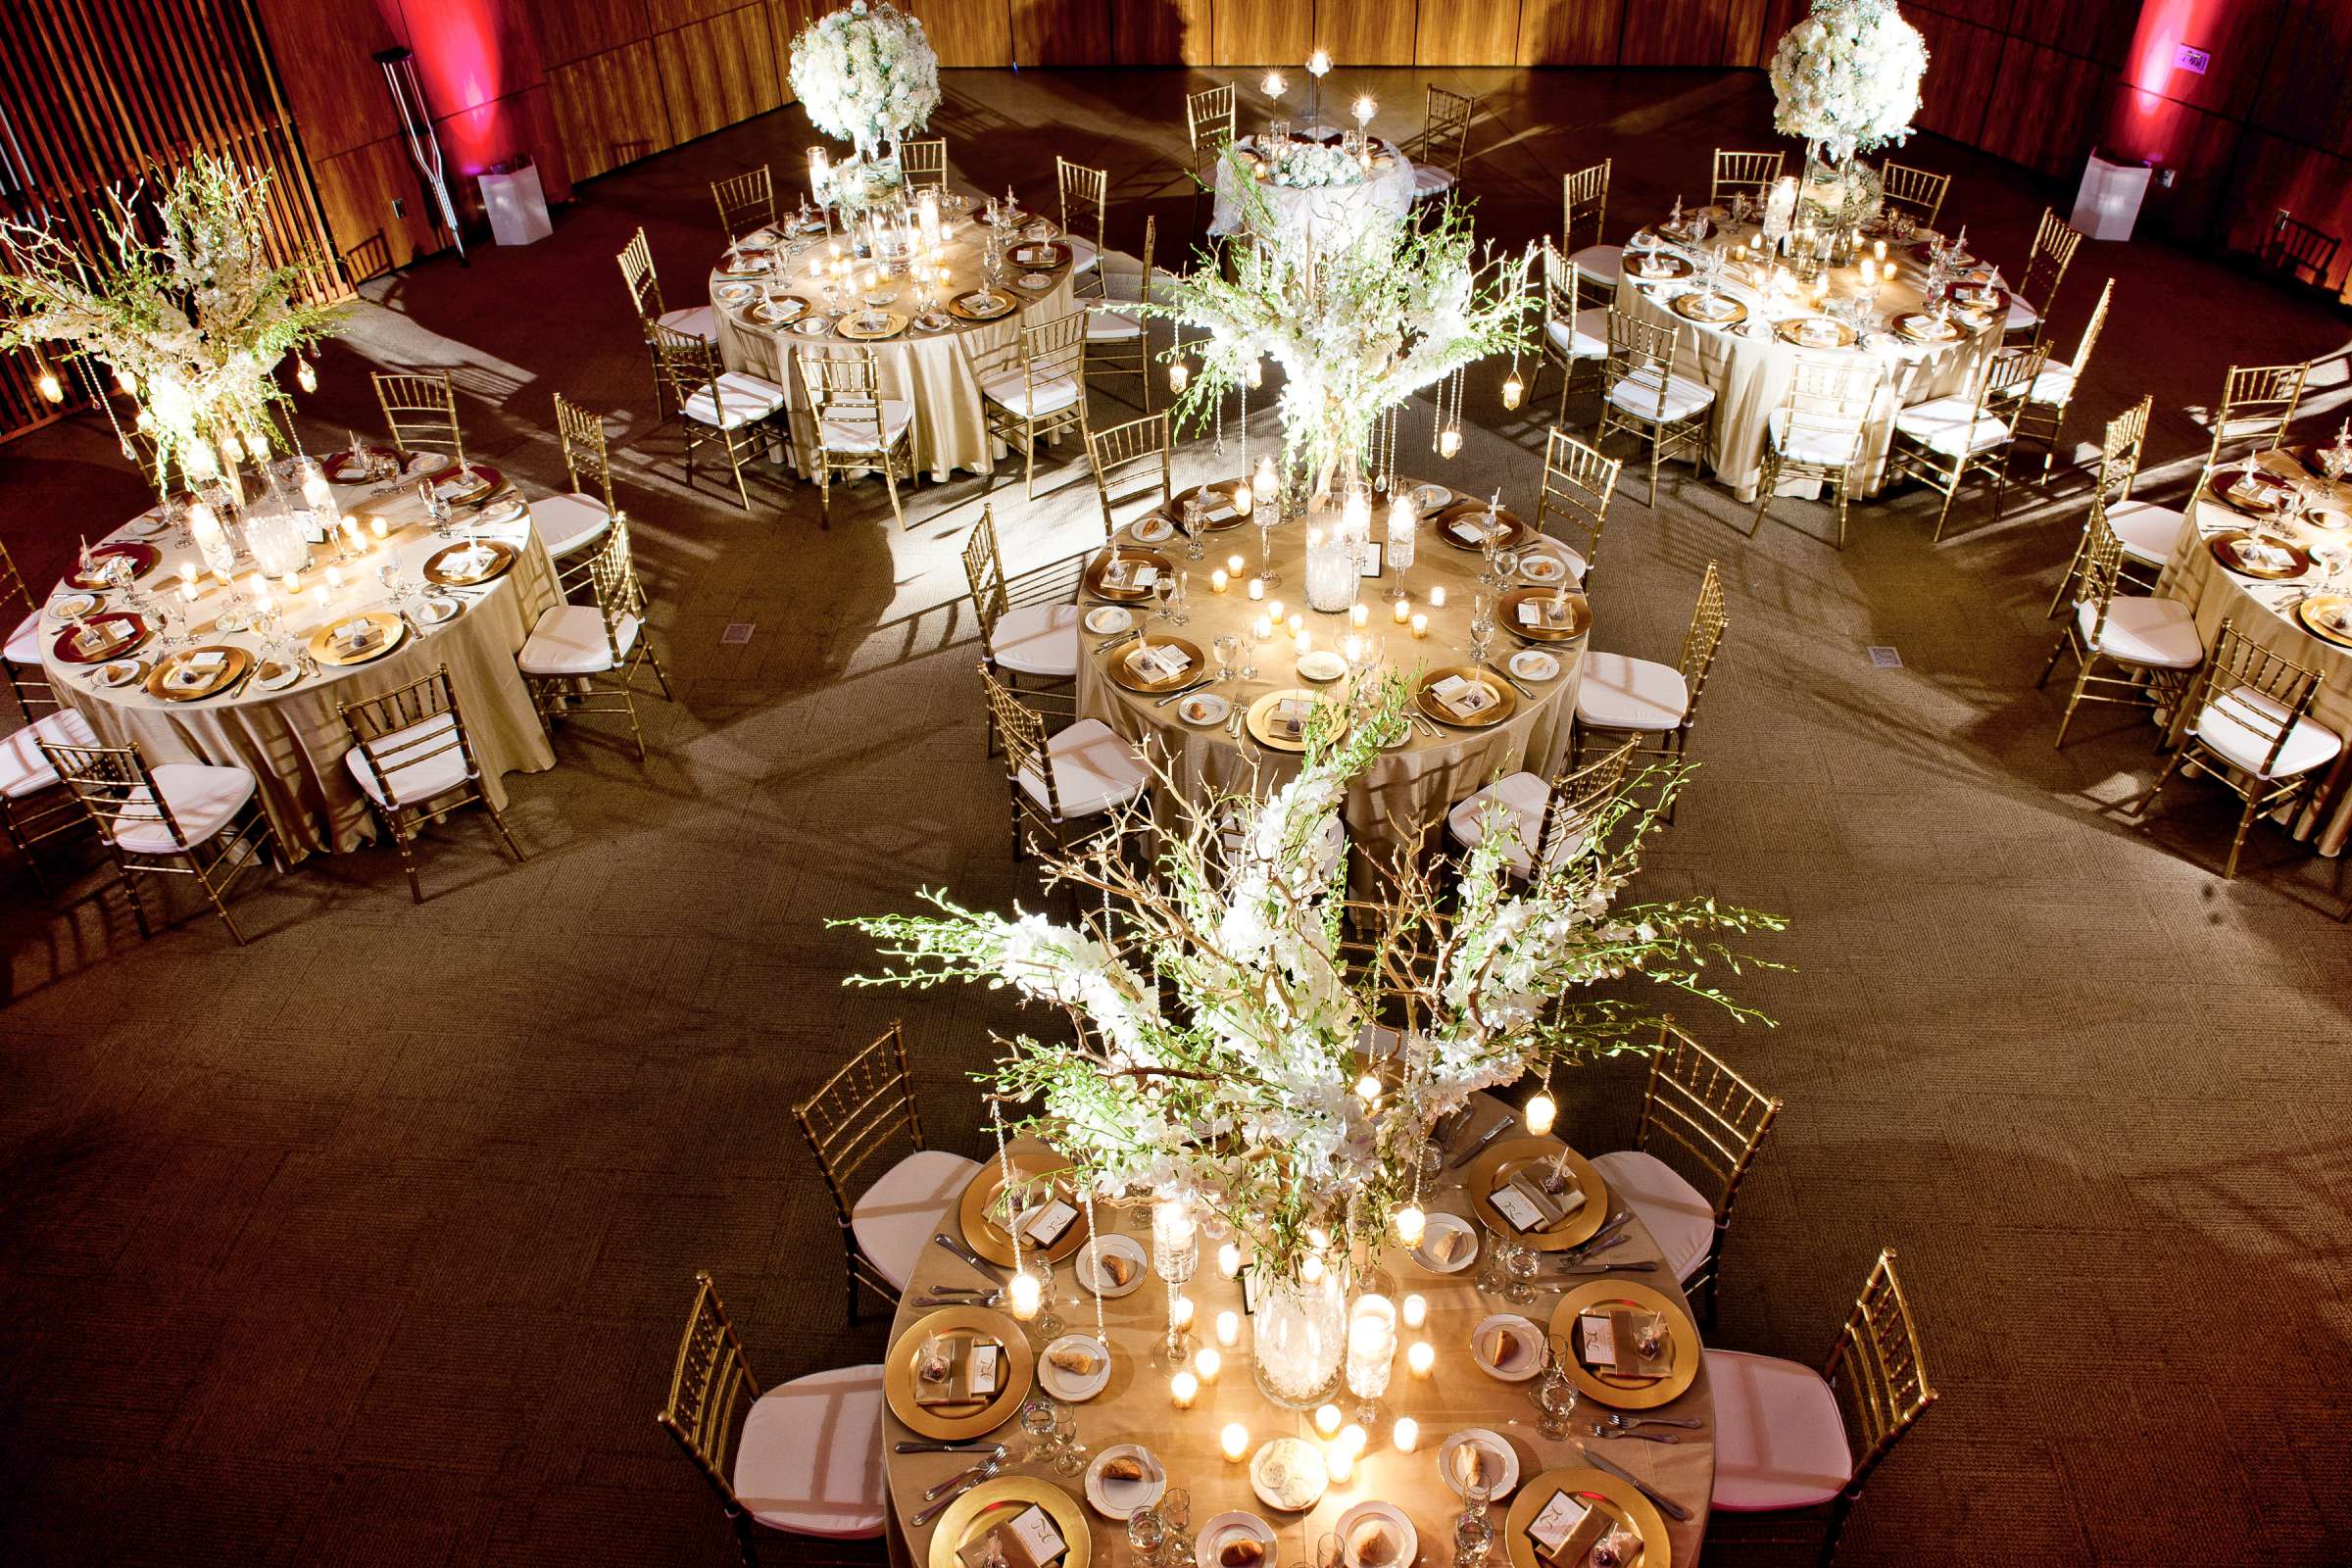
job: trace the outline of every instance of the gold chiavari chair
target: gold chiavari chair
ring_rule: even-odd
[[[910,484],[919,482],[913,455],[912,404],[881,395],[878,361],[871,346],[805,350],[796,358],[806,400],[810,408],[818,438],[809,457],[820,482],[820,527],[830,528],[830,489],[836,473],[852,474],[881,469],[894,515],[903,529],[906,524],[897,489],[903,472]]]
[[[1559,543],[1572,579],[1587,589],[1623,464],[1555,426],[1547,434],[1544,469],[1535,524],[1539,533]]]
[[[742,471],[747,460],[774,450],[785,435],[786,389],[745,372],[721,370],[713,344],[652,322],[648,328],[668,409],[680,417],[686,448],[687,482],[691,489],[701,449],[715,444],[727,461],[744,509],[751,509]]]
[[[2062,281],[2083,235],[2045,208],[2021,284],[2012,290],[2003,329],[2005,339],[2023,335],[2029,344],[2040,346]]]
[[[2297,281],[2308,281],[2312,286],[2326,288],[2341,242],[2339,238],[2290,216],[2287,211],[2278,211],[2272,230],[2259,253],[2263,267]]]
[[[2212,423],[2213,436],[2205,470],[2207,480],[2226,458],[2225,448],[2230,458],[2278,448],[2293,418],[2311,368],[2306,364],[2229,368],[2221,407]]]
[[[1417,201],[1440,195],[1453,188],[1460,181],[1470,131],[1477,110],[1477,99],[1432,85],[1426,88],[1424,128],[1409,154],[1414,177],[1413,199]]]
[[[1716,562],[1708,563],[1677,664],[1669,665],[1617,654],[1589,651],[1576,704],[1572,763],[1581,761],[1587,735],[1595,732],[1631,734],[1638,743],[1635,754],[1680,760],[1684,756],[1701,697],[1728,623]]]
[[[150,765],[138,745],[119,748],[41,738],[37,743],[50,767],[83,808],[116,864],[119,881],[129,898],[142,936],[153,935],[137,886],[140,875],[185,875],[195,881],[240,947],[246,942],[223,900],[247,866],[259,864],[275,846],[273,831],[260,807],[256,775],[243,767],[176,762]]]
[[[2036,685],[2045,686],[2060,658],[2072,654],[2079,668],[2053,746],[2059,749],[2076,710],[2085,701],[2147,708],[2170,708],[2206,653],[2189,606],[2171,598],[2123,596],[2119,592],[2122,550],[2106,521],[2103,501],[2094,497],[2082,556],[2079,587],[2073,611]],[[2101,664],[2112,664],[2120,674],[2098,674]]]
[[[1723,1242],[1740,1188],[1784,1102],[1764,1094],[1669,1019],[1661,1024],[1657,1051],[1653,1053],[1634,1150],[1605,1152],[1593,1158],[1612,1196],[1627,1205],[1657,1240],[1686,1294],[1702,1297],[1704,1320],[1713,1322]]]
[[[539,498],[528,503],[531,526],[557,566],[560,590],[567,596],[587,582],[586,553],[609,531],[615,510],[603,416],[555,393],[554,400],[557,427],[571,487],[570,493]]]
[[[616,258],[640,323],[657,322],[672,331],[714,342],[717,334],[714,313],[710,305],[667,309],[645,230],[641,225]],[[656,379],[656,406],[662,402],[660,364],[652,349],[648,328],[648,349]]]
[[[1165,411],[1088,434],[1089,456],[1102,510],[1106,541],[1124,524],[1155,512],[1174,518],[1171,482],[1172,416]]]
[[[1922,229],[1935,227],[1950,182],[1950,175],[1900,165],[1888,160],[1881,166],[1885,203],[1908,214]]]
[[[1195,175],[1205,180],[1216,161],[1236,138],[1236,89],[1229,81],[1219,86],[1189,94],[1186,101],[1188,134]]]
[[[2243,809],[2223,870],[2224,880],[2233,880],[2249,831],[2259,816],[2277,814],[2285,821],[2344,749],[2344,736],[2309,716],[2319,684],[2318,672],[2253,641],[2225,616],[2218,629],[2215,646],[2187,699],[2181,739],[2136,810],[2144,816],[2175,769],[2184,762],[2194,763],[2241,799]]]
[[[1117,304],[1129,303],[1121,289],[1134,288],[1134,304],[1152,301],[1157,218],[1147,217],[1139,269],[1130,281],[1123,267],[1114,270],[1107,263],[1077,281],[1073,288],[1077,297],[1087,301],[1086,353],[1090,385],[1099,377],[1135,378],[1143,411],[1151,412],[1153,380],[1146,317],[1141,312],[1116,309]]]
[[[947,183],[947,143],[943,137],[901,141],[898,145],[898,156],[905,185],[911,190],[933,189],[945,190]]]
[[[2054,466],[2055,452],[2067,410],[2085,377],[2088,365],[2110,308],[2114,286],[2113,278],[2107,279],[2071,361],[2047,364],[2028,391],[2016,418],[2019,439],[2034,441],[2043,448],[2043,479],[2045,483]]]
[[[481,804],[506,846],[519,863],[526,858],[504,820],[503,813],[483,790],[480,771],[445,664],[427,675],[385,694],[337,707],[352,743],[345,757],[347,767],[393,836],[416,903],[424,902],[412,845],[419,829],[470,804]]]
[[[1555,872],[1593,847],[1592,834],[1603,815],[1624,790],[1637,741],[1629,739],[1597,760],[1548,781],[1537,773],[1521,771],[1506,775],[1453,806],[1446,817],[1447,834],[1465,855],[1479,849],[1491,836],[1501,835],[1500,854],[1508,870],[1523,878]]]
[[[1107,206],[1107,172],[1079,165],[1056,155],[1056,185],[1062,241],[1071,248],[1074,284],[1082,275],[1097,270],[1103,248]]]
[[[1080,609],[1074,604],[1058,603],[1011,605],[991,507],[984,504],[982,516],[963,548],[962,559],[988,669],[1018,691],[1021,676],[1055,682],[1075,681],[1080,654]],[[1074,692],[1055,709],[1075,716]],[[987,751],[993,756],[995,739],[992,726]]]
[[[81,829],[90,819],[42,750],[45,743],[93,749],[100,742],[78,711],[60,707],[0,739],[0,833],[24,862],[38,891],[45,897],[52,891],[35,852],[40,844]]]
[[[544,719],[550,723],[576,714],[619,712],[626,715],[641,763],[648,754],[634,705],[634,683],[639,670],[650,665],[665,701],[672,698],[645,620],[645,599],[633,563],[627,519],[615,518],[607,539],[591,559],[592,605],[559,604],[542,612],[516,660]]]
[[[876,1561],[871,1548],[824,1558],[811,1554],[880,1538],[885,1528],[888,1503],[882,1449],[884,1421],[883,1368],[875,1364],[816,1372],[762,1393],[710,1273],[697,1271],[697,1288],[664,1404],[656,1416],[711,1487],[732,1529],[744,1568],[757,1568],[763,1543],[789,1544],[794,1563]]]
[[[1717,148],[1714,153],[1710,197],[1710,203],[1723,206],[1734,192],[1743,193],[1760,203],[1783,172],[1785,157],[1781,151],[1733,151]]]
[[[1755,522],[1759,529],[1778,486],[1786,479],[1812,479],[1832,486],[1835,497],[1838,548],[1843,550],[1847,533],[1849,475],[1859,456],[1865,424],[1885,376],[1883,364],[1874,356],[1797,354],[1785,403],[1768,416]]]
[[[1989,478],[1994,484],[1993,521],[1998,522],[2004,507],[2009,462],[2015,445],[2017,412],[2046,363],[2047,347],[2036,343],[2029,352],[1987,358],[1971,393],[1955,394],[1908,407],[1897,414],[1887,459],[1889,472],[1917,478],[1943,496],[1932,538],[1940,541],[1955,496],[1973,475]]]
[[[447,457],[460,466],[466,462],[452,377],[446,370],[427,372],[369,372],[391,439],[404,458],[421,451]]]
[[[906,1288],[947,1205],[956,1200],[980,1168],[973,1160],[926,1147],[901,1024],[894,1021],[885,1033],[842,1066],[820,1089],[793,1106],[794,1117],[816,1161],[835,1208],[845,1259],[849,1321],[858,1321],[860,1284],[894,1306]]]
[[[1025,466],[1025,498],[1034,500],[1035,443],[1074,425],[1084,431],[1086,414],[1085,354],[1089,313],[1081,310],[1023,326],[1016,339],[1001,348],[975,355],[966,333],[959,339],[981,389],[984,423],[992,435],[1022,452]]]
[[[1609,355],[1605,307],[1585,307],[1579,268],[1547,240],[1544,244],[1542,281],[1544,312],[1541,344],[1544,364],[1558,366],[1562,376],[1560,418],[1566,419],[1570,394],[1578,384],[1598,385]]]
[[[769,166],[764,165],[741,174],[711,182],[710,187],[722,230],[731,240],[775,224],[775,202]]]
[[[1604,370],[1602,416],[1595,430],[1594,445],[1602,445],[1613,431],[1628,431],[1649,448],[1647,505],[1654,509],[1659,466],[1668,457],[1689,457],[1695,472],[1704,456],[1715,394],[1713,388],[1674,373],[1681,343],[1680,325],[1647,322],[1610,307],[1607,316],[1609,354]]]
[[[2186,520],[2183,513],[2132,499],[2131,494],[2142,457],[2153,401],[2152,393],[2106,424],[2095,491],[2095,508],[2120,547],[2119,582],[2152,592]],[[2046,614],[2053,617],[2078,582],[2092,535],[2091,517],[2087,511],[2081,539]]]
[[[1068,831],[1108,816],[1102,827],[1082,835],[1090,839],[1120,832],[1130,807],[1146,818],[1152,771],[1144,755],[1099,719],[1083,718],[1048,736],[1043,717],[982,663],[977,666],[997,737],[1004,750],[1010,802],[1012,857],[1016,863],[1025,857],[1026,830],[1035,830],[1059,848],[1069,849]]]
[[[1577,267],[1579,289],[1589,290],[1593,304],[1605,306],[1613,297],[1621,277],[1622,246],[1601,243],[1613,159],[1598,164],[1563,176],[1563,214],[1559,247]],[[1579,294],[1580,309],[1587,296]]]
[[[1927,1375],[1919,1334],[1887,1250],[1881,1252],[1820,1370],[1782,1358],[1712,1348],[1703,1351],[1716,1406],[1716,1467],[1707,1537],[1740,1545],[1770,1544],[1814,1546],[1825,1568],[1833,1559],[1847,1518],[1870,1477],[1937,1396]]]
[[[40,657],[40,608],[4,545],[0,542],[0,626],[9,627],[1,662],[24,717],[29,722],[36,717],[36,708],[44,713],[62,707]]]

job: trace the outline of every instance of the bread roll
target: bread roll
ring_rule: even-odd
[[[1440,1263],[1449,1265],[1461,1259],[1473,1244],[1473,1238],[1465,1231],[1448,1229],[1436,1236],[1429,1244],[1430,1254]]]
[[[1465,1487],[1483,1483],[1491,1487],[1499,1481],[1501,1472],[1500,1460],[1479,1442],[1464,1442],[1454,1451],[1456,1475]]]
[[[1122,1455],[1105,1462],[1101,1473],[1104,1481],[1135,1482],[1145,1480],[1147,1471],[1141,1461],[1132,1455]]]
[[[1386,1521],[1368,1519],[1361,1522],[1354,1533],[1351,1544],[1351,1555],[1358,1568],[1388,1568],[1396,1561],[1399,1550],[1395,1537]]]
[[[1079,1377],[1092,1376],[1100,1364],[1099,1357],[1092,1348],[1081,1346],[1066,1346],[1050,1350],[1048,1360],[1055,1367]]]
[[[1123,1253],[1105,1252],[1099,1259],[1100,1272],[1112,1286],[1124,1286],[1137,1275],[1137,1263]]]
[[[1246,1538],[1228,1542],[1221,1548],[1218,1559],[1221,1568],[1258,1568],[1265,1560],[1266,1553],[1263,1544],[1255,1539]]]
[[[1479,1341],[1480,1351],[1490,1365],[1498,1368],[1503,1367],[1516,1358],[1518,1348],[1517,1338],[1502,1327],[1488,1330]]]

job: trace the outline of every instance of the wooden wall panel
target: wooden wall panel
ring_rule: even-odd
[[[1615,65],[1617,58],[1622,8],[1591,0],[1521,0],[1519,28],[1515,63],[1524,66]]]
[[[2352,150],[2352,89],[2343,82],[2343,73],[2352,66],[2352,5],[2340,0],[2300,0],[2284,15],[2277,44],[2268,51],[2269,66],[2249,118],[2257,127],[2321,148]],[[2330,76],[2334,90],[2313,90]]]
[[[531,7],[538,25],[542,60],[548,68],[611,51],[648,36],[651,28],[646,0],[560,0]]]
[[[1994,91],[1985,109],[1980,146],[1995,155],[2056,176],[2078,173],[2091,140],[2113,73],[2096,62],[2055,51],[2014,36],[2005,42]]]
[[[1904,14],[1917,25],[1917,15],[1922,12],[1967,22],[2002,32],[2008,32],[2020,0],[1907,0],[1901,7]]]
[[[673,142],[684,142],[779,105],[780,99],[764,6],[744,6],[655,36],[655,45]]]
[[[1629,5],[1624,12],[1620,63],[1629,66],[1713,66],[1725,61],[1728,0],[1646,0],[1641,4]]]
[[[2327,283],[2341,291],[2352,283],[2352,160],[2256,130],[2247,133],[2223,201],[2222,221],[2227,243],[2234,250],[2258,252],[2269,236],[2279,209],[2343,239]]]
[[[383,269],[404,266],[438,247],[439,242],[426,217],[428,197],[400,140],[381,140],[313,164],[320,197],[339,256],[352,259],[352,270],[362,278]],[[380,245],[380,261],[371,259]]]
[[[1316,0],[1315,17],[1317,42],[1346,66],[1409,66],[1416,63],[1416,6],[1396,0]],[[1507,53],[1515,44],[1516,0],[1503,0],[1495,9],[1509,13],[1513,24],[1512,34],[1504,36],[1501,46]]]
[[[1211,0],[1107,0],[1112,40],[1112,61],[1118,65],[1164,66],[1205,63],[1211,49]]]
[[[1916,122],[1918,126],[1974,145],[1983,133],[1985,110],[1998,76],[2003,39],[1998,32],[1924,11],[1906,12],[1927,42],[1931,63],[1922,88],[1922,108]]]
[[[2123,66],[2141,12],[2141,0],[2068,0],[2063,4],[2020,5],[2014,13],[2012,30],[2018,35],[2052,48],[2097,61],[2113,69]]]
[[[388,24],[373,0],[256,0],[256,7],[281,58],[304,62],[304,67],[287,74],[284,83],[286,101],[312,159],[325,158],[401,131],[400,120],[371,54],[408,40]]]
[[[644,39],[551,70],[549,80],[551,109],[574,179],[584,179],[671,144],[662,79],[651,39]]]
[[[1416,51],[1418,64],[1423,66],[1477,65],[1507,59],[1514,52],[1520,18],[1520,0],[1432,0],[1419,8]]]
[[[921,18],[943,67],[1004,67],[1012,65],[1009,0],[912,0],[911,10]]]
[[[788,105],[798,101],[790,81],[791,43],[799,32],[831,7],[818,0],[767,0],[770,32],[781,101]]]
[[[2260,91],[2262,74],[2285,9],[2285,0],[2164,0],[2144,6],[2124,72],[2133,85],[2197,108],[2243,121]],[[2172,66],[2175,45],[2188,44],[2208,51],[2212,58],[2208,72],[2199,75]],[[2341,93],[2340,59],[2324,84],[2316,61],[2308,90]]]
[[[1021,66],[1076,66],[1099,65],[1112,59],[1110,16],[1105,0],[1010,0],[1013,58]]]
[[[1317,46],[1310,4],[1269,0],[1217,0],[1212,9],[1210,64],[1237,66],[1278,65],[1294,70]]]

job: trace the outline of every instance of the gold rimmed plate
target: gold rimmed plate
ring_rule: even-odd
[[[1499,623],[1521,639],[1536,642],[1564,642],[1586,635],[1591,623],[1589,600],[1581,593],[1560,588],[1533,587],[1510,590],[1498,600],[1497,614]],[[1524,605],[1535,616],[1532,621],[1521,612]]]
[[[1850,324],[1827,317],[1813,316],[1792,318],[1776,323],[1773,329],[1777,337],[1792,346],[1809,349],[1850,348],[1857,340],[1857,334]],[[1827,334],[1808,333],[1808,328],[1828,328]]]
[[[1123,644],[1106,655],[1105,672],[1115,684],[1128,691],[1148,695],[1163,694],[1200,679],[1207,668],[1199,646],[1184,638],[1166,637],[1142,645],[1151,649],[1174,649],[1186,655],[1186,662],[1181,669],[1172,674],[1157,678],[1146,677],[1132,665],[1131,661],[1140,650],[1137,644]]]
[[[929,1545],[926,1568],[965,1568],[960,1552],[983,1542],[990,1532],[1011,1522],[1033,1506],[1047,1513],[1066,1544],[1066,1552],[1054,1560],[1059,1568],[1091,1568],[1091,1529],[1080,1502],[1053,1482],[1039,1477],[1015,1475],[985,1482],[958,1497],[938,1520]]]
[[[838,336],[851,340],[871,341],[892,338],[905,331],[909,319],[905,314],[892,311],[862,310],[846,314],[836,322],[835,331]]]
[[[2255,544],[2253,536],[2245,530],[2230,529],[2212,535],[2206,542],[2216,561],[2233,573],[2260,580],[2277,581],[2300,577],[2311,568],[2311,555],[2301,545],[2278,540],[2270,546],[2285,559],[2263,561],[2246,554]]]
[[[1005,1267],[1013,1266],[1014,1252],[1010,1236],[995,1216],[1005,1176],[1002,1164],[988,1160],[965,1186],[958,1204],[958,1227],[967,1246],[985,1259]],[[1059,1182],[1049,1191],[1078,1212],[1044,1250],[1047,1260],[1058,1263],[1076,1252],[1088,1238],[1089,1230],[1084,1209]],[[1031,1152],[1008,1157],[1017,1178],[1044,1179],[1069,1169],[1068,1160],[1048,1152]],[[1024,1251],[1036,1251],[1035,1244],[1025,1244]]]
[[[254,655],[245,649],[222,645],[208,645],[182,651],[158,661],[144,682],[147,693],[164,701],[179,703],[201,701],[235,688],[253,668]]]
[[[2352,595],[2329,593],[2311,595],[2303,600],[2297,610],[2299,619],[2306,628],[2324,639],[2340,646],[2352,648]]]
[[[1894,316],[1891,323],[1899,340],[1920,345],[1932,345],[1957,341],[1967,330],[1957,322],[1947,318],[1940,321],[1928,312],[1904,312]]]
[[[142,577],[154,570],[161,561],[161,553],[154,544],[135,540],[102,544],[91,549],[92,570],[84,571],[78,567],[65,579],[70,587],[85,591],[101,591],[117,586],[103,575],[106,563],[113,559],[123,559],[130,563],[133,578]]]
[[[1638,1568],[1671,1568],[1671,1546],[1664,1518],[1657,1508],[1629,1482],[1594,1467],[1576,1466],[1550,1470],[1523,1483],[1506,1515],[1502,1531],[1511,1568],[1551,1568],[1547,1561],[1540,1557],[1527,1529],[1562,1492],[1600,1511],[1641,1538],[1642,1544]]]
[[[1438,668],[1424,676],[1414,698],[1420,711],[1428,717],[1450,727],[1465,729],[1484,729],[1506,720],[1515,710],[1517,698],[1506,681],[1481,668],[1466,665]],[[1472,712],[1456,711],[1435,688],[1455,676],[1484,688],[1491,699]]]
[[[122,658],[145,644],[152,632],[143,617],[127,612],[92,615],[83,627],[91,634],[85,638],[72,625],[60,632],[52,644],[54,656],[63,662],[81,664],[100,663]]]
[[[1034,1372],[1034,1353],[1020,1326],[1005,1315],[979,1306],[952,1306],[930,1312],[911,1323],[891,1347],[884,1364],[884,1389],[887,1404],[904,1425],[925,1437],[948,1442],[979,1437],[1009,1420],[1029,1394]],[[997,1390],[983,1400],[957,1405],[925,1405],[917,1402],[917,1363],[928,1341],[939,1335],[963,1335],[972,1343],[992,1343],[1000,1347],[1002,1361]]]
[[[1273,750],[1291,753],[1303,753],[1306,747],[1303,729],[1295,735],[1283,714],[1290,710],[1303,722],[1316,707],[1334,707],[1329,698],[1305,688],[1292,688],[1266,693],[1251,704],[1245,716],[1246,729],[1259,744]],[[1286,702],[1308,705],[1303,709],[1285,710]],[[1333,736],[1335,740],[1346,732],[1345,717]]]
[[[1696,1378],[1703,1349],[1697,1330],[1685,1308],[1664,1293],[1648,1285],[1604,1276],[1570,1289],[1558,1301],[1547,1330],[1554,1341],[1564,1340],[1570,1350],[1569,1371],[1580,1392],[1608,1406],[1624,1409],[1658,1408],[1683,1395]],[[1584,1359],[1579,1317],[1588,1310],[1620,1308],[1655,1313],[1663,1317],[1672,1348],[1670,1367],[1662,1376],[1625,1376],[1589,1366]]]
[[[1540,1251],[1563,1250],[1582,1244],[1598,1231],[1608,1212],[1609,1200],[1605,1182],[1592,1164],[1572,1149],[1566,1152],[1565,1169],[1584,1196],[1584,1205],[1546,1230],[1519,1232],[1493,1204],[1492,1193],[1521,1172],[1549,1166],[1561,1156],[1563,1145],[1548,1137],[1524,1136],[1502,1140],[1488,1150],[1468,1168],[1463,1182],[1478,1219]]]
[[[1018,301],[1010,295],[992,289],[980,289],[961,294],[950,302],[949,309],[952,315],[968,321],[987,321],[1001,318],[1017,308]]]
[[[1440,511],[1435,519],[1437,535],[1452,548],[1467,551],[1482,551],[1485,547],[1482,529],[1488,503],[1466,498]],[[1509,508],[1497,508],[1495,517],[1507,530],[1497,544],[1497,549],[1518,549],[1534,537],[1534,531]]]
[[[1661,253],[1646,260],[1657,269],[1653,271],[1644,270],[1644,260],[1631,253],[1623,259],[1622,273],[1628,279],[1637,283],[1660,283],[1678,280],[1692,275],[1694,269],[1691,262],[1681,256]]]
[[[1199,494],[1210,507],[1223,506],[1226,510],[1220,514],[1212,515],[1203,522],[1201,531],[1211,533],[1230,530],[1247,524],[1250,518],[1231,509],[1234,490],[1242,481],[1236,480],[1192,487],[1178,493],[1172,498],[1168,514],[1173,518],[1181,519],[1187,500]]]
[[[1747,319],[1750,311],[1744,303],[1728,295],[1706,292],[1680,295],[1670,303],[1670,308],[1677,316],[1701,325],[1724,327],[1740,324]],[[1730,309],[1714,313],[1702,309],[1702,302],[1717,302]]]
[[[366,663],[389,654],[403,642],[408,628],[401,615],[389,611],[373,611],[339,617],[315,631],[307,642],[309,654],[321,664],[344,666]],[[364,625],[365,631],[353,632],[345,629]]]
[[[518,557],[514,547],[496,540],[478,540],[469,544],[461,542],[442,549],[429,558],[422,568],[422,574],[428,581],[447,586],[469,586],[486,582],[501,576],[512,567]]]
[[[450,505],[472,505],[486,499],[504,485],[503,474],[485,465],[469,464],[463,466],[452,465],[431,475],[428,482]]]
[[[1150,598],[1153,590],[1152,585],[1134,586],[1136,567],[1152,565],[1162,578],[1174,568],[1165,555],[1147,549],[1124,548],[1099,554],[1089,563],[1084,575],[1085,590],[1096,598],[1124,603],[1140,602]],[[1114,553],[1117,560],[1128,564],[1123,585],[1111,579]]]
[[[2227,481],[2208,485],[2209,492],[2242,514],[2266,518],[2279,514],[2296,487],[2289,478],[2266,469],[2256,469],[2249,484],[2242,468],[2223,468],[2216,476]]]

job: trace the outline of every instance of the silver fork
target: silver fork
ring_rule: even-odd
[[[956,1498],[995,1474],[1002,1468],[1003,1460],[992,1458],[989,1463],[972,1472],[966,1472],[968,1479],[959,1479],[954,1490],[911,1517],[909,1523],[916,1528],[925,1527],[951,1506]]]
[[[1595,1438],[1610,1440],[1633,1440],[1672,1446],[1680,1444],[1681,1440],[1672,1434],[1656,1433],[1615,1428],[1603,1423],[1593,1423],[1590,1429]]]

